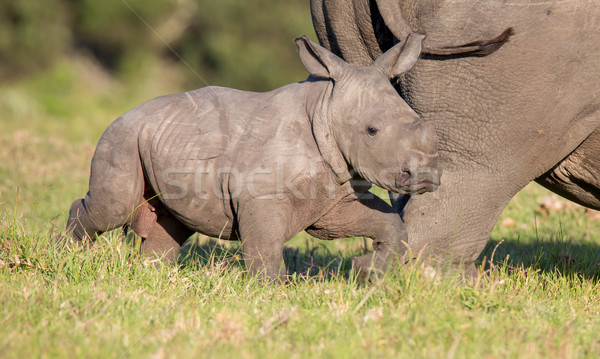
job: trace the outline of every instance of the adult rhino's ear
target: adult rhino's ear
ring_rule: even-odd
[[[299,50],[301,60],[308,72],[312,75],[319,77],[336,79],[340,77],[346,64],[344,61],[326,49],[313,42],[305,35],[295,39],[295,43]]]
[[[408,71],[413,67],[421,55],[422,45],[425,35],[414,33],[410,33],[404,41],[399,43],[387,51],[375,61],[374,65],[378,67],[391,79],[395,78]]]

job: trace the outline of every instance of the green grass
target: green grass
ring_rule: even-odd
[[[411,265],[385,277],[382,283],[362,286],[339,271],[330,276],[298,277],[286,286],[268,285],[246,277],[235,256],[219,256],[216,250],[199,262],[190,257],[176,267],[156,265],[145,260],[116,234],[106,236],[89,251],[76,248],[59,251],[50,243],[51,234],[13,223],[9,215],[2,223],[0,277],[1,304],[0,349],[5,357],[64,357],[68,356],[103,357],[283,357],[303,358],[310,357],[458,357],[594,357],[600,354],[597,332],[600,327],[599,286],[597,280],[569,272],[545,270],[539,264],[515,267],[502,260],[494,261],[492,268],[472,282],[462,283],[453,276],[432,278],[419,265]]]
[[[540,209],[540,201],[550,193],[533,184],[517,195],[504,212],[481,259],[481,275],[472,281],[462,282],[455,276],[432,276],[430,269],[412,263],[396,273],[389,273],[380,284],[358,285],[348,267],[349,256],[369,250],[368,240],[322,242],[301,233],[285,251],[287,263],[297,273],[291,283],[279,287],[246,277],[234,244],[197,237],[186,246],[179,267],[156,265],[141,257],[126,238],[115,232],[103,236],[89,252],[79,248],[58,250],[52,243],[52,238],[63,231],[69,202],[85,193],[90,160],[96,140],[106,125],[134,104],[158,94],[158,89],[133,90],[116,84],[86,87],[67,70],[72,67],[61,64],[44,76],[9,88],[0,88],[0,125],[4,130],[0,138],[0,358],[116,357],[333,358],[549,358],[599,357],[600,353],[600,288],[599,284],[600,222],[581,207],[569,206],[559,211]],[[53,94],[54,82],[59,80],[66,92]],[[109,100],[116,93],[124,96],[116,100]]]

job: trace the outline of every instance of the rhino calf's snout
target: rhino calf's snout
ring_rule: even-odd
[[[422,193],[437,190],[440,184],[441,170],[439,167],[438,152],[437,148],[438,142],[438,138],[434,128],[431,124],[419,120],[414,124],[413,129],[414,136],[411,144],[412,146],[407,152],[406,164],[396,176],[396,187],[401,189],[408,193]]]

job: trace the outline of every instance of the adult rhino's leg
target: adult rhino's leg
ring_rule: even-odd
[[[574,107],[575,100],[566,96],[564,100],[542,109],[510,127],[500,125],[502,120],[493,117],[494,113],[508,113],[501,107],[496,111],[491,111],[487,120],[496,127],[485,128],[484,116],[477,116],[477,124],[484,129],[481,133],[490,133],[494,135],[485,137],[486,141],[481,141],[474,131],[462,128],[454,135],[452,125],[425,112],[425,116],[442,123],[437,129],[442,133],[441,166],[443,170],[442,183],[438,192],[411,197],[404,210],[404,217],[409,237],[409,243],[413,253],[423,251],[426,257],[456,262],[473,262],[485,247],[492,229],[503,209],[512,197],[526,185],[538,177],[548,185],[551,177],[547,172],[554,167],[562,171],[574,171],[570,175],[578,174],[556,188],[568,188],[563,184],[569,182],[571,196],[575,191],[576,178],[582,179],[583,168],[589,168],[591,172],[586,174],[587,184],[593,183],[593,169],[598,160],[597,135],[594,131],[600,121],[600,110],[591,111],[585,103]],[[593,205],[598,181],[585,200],[588,205]],[[514,107],[525,113],[528,107],[513,100]],[[460,118],[449,113],[449,118],[458,123]],[[579,191],[578,199],[583,202],[583,191]],[[585,188],[580,181],[579,187]]]
[[[307,229],[308,233],[318,238],[325,239],[332,239],[357,236],[364,236],[373,239],[374,252],[353,258],[353,268],[359,272],[362,278],[386,272],[387,267],[395,261],[402,262],[406,261],[405,255],[408,249],[407,236],[402,220],[396,211],[381,199],[369,193],[365,193],[358,199],[347,199],[339,203],[317,222]]]
[[[445,151],[442,161],[444,172],[439,192],[412,197],[404,209],[404,217],[409,237],[409,242],[412,252],[422,252],[429,258],[455,262],[469,263],[474,261],[485,247],[490,234],[502,211],[511,198],[529,182],[542,175],[537,181],[547,181],[558,172],[547,172],[558,163],[559,172],[566,170],[579,173],[579,179],[583,168],[589,168],[591,172],[586,174],[587,184],[599,184],[593,181],[594,167],[598,160],[598,134],[592,134],[594,127],[588,130],[581,123],[599,123],[600,111],[584,111],[585,107],[570,110],[573,120],[560,123],[561,129],[547,135],[542,131],[528,129],[521,132],[506,131],[503,137],[510,146],[495,145],[495,154],[500,155],[497,159],[476,161],[472,158]],[[592,190],[585,200],[588,205],[594,205],[593,198],[599,193]],[[515,140],[516,134],[533,133],[539,135]],[[570,177],[571,195],[575,192],[574,177]],[[567,113],[557,106],[552,110],[560,115]],[[556,120],[549,114],[545,119],[551,123]],[[579,191],[578,199],[583,202],[583,191]],[[526,122],[520,128],[526,128]]]
[[[137,137],[122,118],[113,123],[105,132],[99,142],[92,160],[89,188],[85,198],[74,201],[70,208],[66,231],[72,233],[74,240],[80,241],[85,238],[94,239],[95,235],[110,230],[120,227],[125,224],[133,213],[143,194],[144,183],[141,162],[138,154]]]
[[[408,233],[410,247],[413,253],[422,251],[425,257],[447,261],[469,263],[477,258],[485,246],[492,230],[505,206],[514,195],[543,172],[547,172],[536,180],[554,191],[587,206],[598,208],[600,195],[598,178],[600,174],[596,166],[600,161],[596,133],[573,152],[574,145],[569,151],[568,144],[560,148],[556,146],[555,152],[540,146],[531,146],[527,150],[531,152],[536,151],[532,157],[513,157],[515,163],[505,165],[503,170],[473,164],[470,168],[448,166],[444,171],[441,185],[437,193],[429,193],[411,197],[404,209],[403,215]],[[573,153],[560,162],[568,152]],[[547,141],[551,144],[560,143],[555,141]],[[560,164],[548,172],[556,163]],[[499,152],[504,149],[498,147]]]
[[[388,49],[395,44],[393,35],[386,28],[382,18],[372,1],[356,0],[311,0],[311,11],[314,28],[320,43],[349,62],[362,65],[369,65],[383,53],[382,48]]]
[[[568,199],[585,206],[598,210],[600,210],[600,129],[596,129],[578,148],[548,172],[536,179],[537,182],[558,194]]]
[[[528,180],[521,180],[517,182],[508,184],[495,176],[487,173],[471,171],[445,171],[438,192],[412,196],[404,209],[404,219],[409,237],[408,241],[413,255],[421,254],[422,258],[434,262],[459,264],[467,268],[475,261],[485,246],[490,234],[502,211],[514,194],[528,183]]]

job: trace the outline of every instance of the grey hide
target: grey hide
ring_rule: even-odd
[[[100,139],[92,160],[89,193],[71,205],[67,229],[77,241],[128,224],[144,239],[144,251],[173,262],[181,244],[194,232],[225,239],[241,239],[244,262],[252,275],[259,273],[273,280],[285,274],[282,253],[284,243],[303,229],[322,240],[362,235],[373,239],[375,252],[354,259],[353,264],[361,274],[385,270],[391,260],[403,260],[407,236],[400,216],[384,201],[365,193],[371,182],[397,193],[421,193],[437,189],[440,175],[437,168],[437,138],[433,127],[424,123],[394,90],[389,80],[409,70],[419,58],[423,35],[412,34],[369,66],[350,65],[306,37],[296,38],[301,60],[310,74],[306,81],[288,85],[267,93],[253,93],[218,87],[208,87],[188,92],[156,98],[130,111],[111,124]]]
[[[443,0],[311,0],[314,27],[322,44],[349,62],[360,64],[370,63],[409,32],[417,31],[426,35],[422,60],[399,79],[398,88],[409,105],[427,122],[435,126],[439,138],[440,166],[444,172],[444,183],[436,197],[429,194],[411,198],[403,211],[412,252],[422,251],[427,257],[447,260],[471,262],[476,259],[485,245],[492,229],[505,205],[521,189],[534,180],[563,196],[591,208],[600,209],[600,5],[593,1],[542,1],[520,0],[503,1]],[[471,52],[473,45],[491,44],[489,51]],[[513,35],[503,46],[501,34]]]

